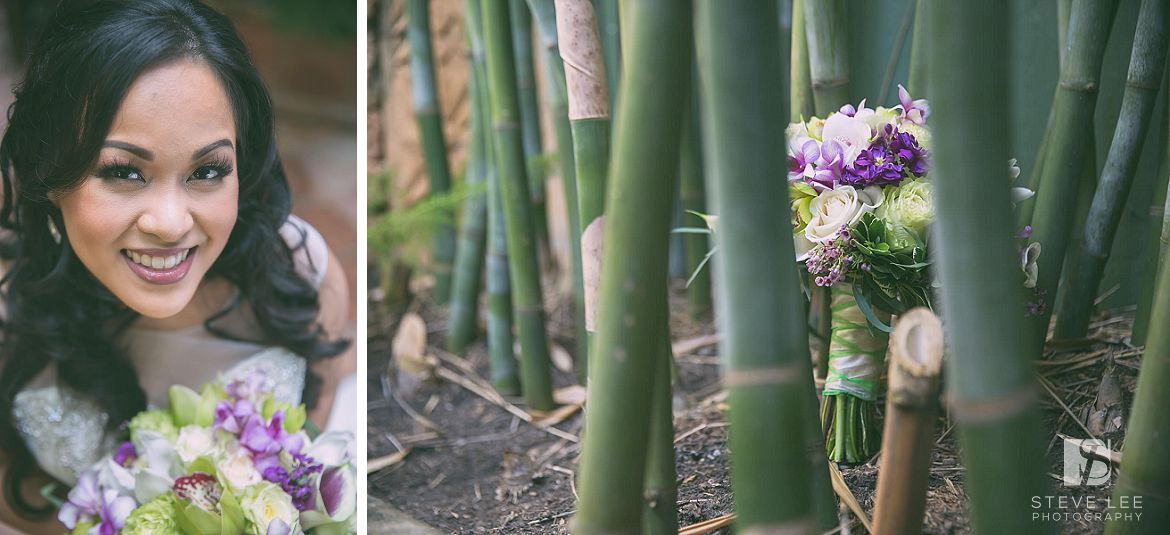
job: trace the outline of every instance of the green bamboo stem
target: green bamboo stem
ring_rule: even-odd
[[[716,302],[724,367],[723,385],[729,390],[732,486],[735,493],[738,531],[746,533],[812,533],[817,522],[811,481],[815,480],[809,461],[810,423],[816,428],[812,379],[802,298],[798,289],[794,247],[791,239],[776,239],[792,233],[786,214],[787,194],[775,181],[776,169],[784,169],[784,153],[775,149],[775,140],[783,137],[784,116],[776,97],[783,82],[778,56],[766,54],[744,54],[749,50],[775,50],[780,46],[775,2],[699,2],[697,25],[708,173],[720,179],[713,181],[714,212],[719,214],[719,252],[714,275],[720,297]],[[769,415],[764,425],[760,415]]]
[[[666,287],[664,286],[656,299],[660,304],[660,315],[665,335],[661,339],[656,363],[651,404],[646,470],[643,497],[643,533],[647,535],[661,535],[676,534],[678,530],[677,495],[672,402],[672,366],[674,362],[669,333],[669,316]]]
[[[844,0],[804,0],[804,14],[811,79],[814,98],[816,115],[822,118],[849,102],[850,94],[846,33],[848,28]]]
[[[662,357],[661,342],[668,334],[662,318],[662,295],[667,282],[668,239],[672,208],[669,198],[677,173],[680,127],[685,94],[676,89],[690,81],[691,9],[669,0],[646,0],[624,5],[626,67],[632,75],[621,79],[622,104],[615,123],[616,136],[607,195],[598,327],[590,363],[590,395],[578,488],[580,506],[572,527],[575,534],[639,533],[643,522],[643,497],[651,416],[654,378]]]
[[[565,71],[568,102],[568,114],[572,131],[573,148],[576,170],[580,225],[582,230],[604,213],[606,178],[610,157],[610,111],[605,66],[602,60],[602,43],[590,0],[556,0],[558,35],[564,36],[559,43]]]
[[[484,263],[487,229],[488,196],[486,192],[473,194],[465,201],[459,228],[459,238],[455,261],[456,268],[452,296],[449,309],[449,325],[446,342],[448,351],[460,355],[475,337],[481,277]],[[471,145],[466,180],[469,186],[475,188],[485,184],[487,172],[486,108],[480,76],[472,73],[469,84],[472,97],[471,112]],[[471,70],[481,69],[483,60],[482,39],[476,44],[471,37],[472,30],[468,29],[468,42],[471,53]],[[465,18],[469,28],[471,23],[471,15],[465,1]]]
[[[615,109],[622,69],[621,42],[621,37],[618,0],[596,0],[597,19],[603,50],[609,103],[611,109]]]
[[[487,77],[486,53],[483,40],[483,23],[479,0],[464,0],[465,21],[470,43],[473,109],[480,114],[482,128],[480,132],[484,151],[485,179],[488,185],[488,238],[486,260],[486,282],[488,298],[488,346],[491,382],[500,393],[506,395],[518,395],[521,391],[519,372],[514,351],[512,296],[509,270],[505,219],[500,186],[500,178],[495,161],[491,131],[489,127],[490,101]]]
[[[515,319],[520,340],[522,387],[527,405],[538,410],[550,410],[553,406],[549,353],[534,227],[519,122],[519,109],[508,5],[498,1],[482,0],[481,9],[484,20],[484,33],[497,169],[501,177],[501,190],[505,216]]]
[[[934,198],[937,217],[935,226],[941,296],[950,354],[945,364],[951,416],[957,423],[966,471],[973,533],[1052,533],[1051,524],[1032,521],[1032,497],[1048,495],[1043,427],[1037,403],[1027,333],[1018,320],[1024,307],[1011,219],[1007,170],[997,162],[1008,161],[1008,122],[1005,113],[987,113],[1007,101],[1008,36],[1001,16],[1008,8],[1006,0],[990,0],[983,2],[938,2],[931,6],[928,82],[932,96]]]
[[[564,66],[560,56],[556,25],[554,0],[527,0],[538,26],[545,55],[544,72],[546,79],[548,106],[554,122],[560,173],[563,186],[569,230],[570,251],[572,260],[573,304],[576,339],[576,369],[583,384],[587,375],[587,361],[589,337],[585,325],[585,292],[582,274],[582,263],[580,237],[584,228],[580,224],[575,158],[573,152],[572,130],[568,116],[568,101]]]
[[[1120,222],[1125,202],[1128,198],[1163,76],[1168,39],[1167,20],[1170,15],[1170,3],[1165,0],[1143,0],[1138,18],[1129,71],[1120,114],[1100,181],[1093,196],[1080,245],[1071,265],[1066,297],[1060,309],[1055,334],[1059,338],[1080,338],[1086,335],[1094,301]]]
[[[532,204],[538,246],[542,254],[547,255],[549,251],[544,168],[541,162],[543,155],[542,141],[536,86],[532,32],[532,16],[524,0],[509,0],[516,67],[517,84],[519,91],[521,122],[521,130]]]
[[[1038,260],[1037,292],[1047,301],[1047,306],[1038,314],[1028,319],[1029,337],[1034,355],[1041,355],[1068,246],[1070,228],[1075,226],[1073,207],[1077,204],[1076,180],[1082,170],[1093,132],[1091,128],[1104,52],[1111,24],[1117,5],[1117,0],[1084,0],[1074,3],[1070,16],[1068,34],[1071,38],[1055,99],[1053,120],[1049,127],[1051,132],[1035,201],[1035,210],[1032,216],[1033,240],[1041,243],[1043,251]]]
[[[1166,252],[1170,245],[1170,209],[1167,205],[1167,191],[1170,186],[1166,179],[1169,170],[1165,157],[1159,175],[1161,179],[1155,189],[1154,199],[1150,206],[1150,221],[1147,225],[1148,230],[1146,267],[1141,287],[1143,291],[1139,293],[1139,299],[1130,344],[1137,346],[1145,345],[1149,330],[1158,266],[1168,258]]]
[[[683,124],[682,132],[680,174],[680,199],[684,213],[684,226],[694,226],[701,220],[688,212],[708,213],[705,197],[701,147],[701,128],[697,77],[692,86],[689,112]],[[712,245],[707,235],[697,234],[684,234],[683,239],[686,258],[686,272],[688,277],[693,277],[687,289],[688,302],[691,316],[695,318],[703,318],[710,312],[712,304],[710,266],[700,267]]]
[[[412,105],[419,129],[431,194],[436,195],[449,191],[451,187],[451,176],[444,137],[433,62],[429,23],[429,3],[425,0],[409,0],[408,5],[408,33],[411,55]],[[438,303],[446,303],[450,296],[452,279],[452,264],[456,251],[455,228],[449,223],[442,223],[435,228],[433,246],[435,283],[433,296]]]
[[[789,112],[790,122],[803,122],[814,116],[815,110],[810,69],[808,43],[804,11],[805,2],[810,0],[792,0],[792,20],[790,64],[790,84],[789,88],[790,102]]]
[[[1144,353],[1127,432],[1120,473],[1115,484],[1110,513],[1141,513],[1140,517],[1110,522],[1106,527],[1106,535],[1122,535],[1156,533],[1164,532],[1170,520],[1170,458],[1166,454],[1165,440],[1170,433],[1170,389],[1165,388],[1170,382],[1170,329],[1163,328],[1170,324],[1170,262],[1164,262],[1160,268],[1150,324],[1164,327],[1150,330]],[[1132,507],[1134,496],[1141,496],[1140,509],[1122,509],[1122,500],[1128,500]]]
[[[909,71],[909,78],[907,87],[911,94],[918,98],[928,98],[927,77],[927,65],[929,29],[928,25],[931,0],[916,0],[914,19],[914,27],[911,42],[911,51]]]

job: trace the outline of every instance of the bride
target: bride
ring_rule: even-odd
[[[163,407],[170,385],[199,386],[218,377],[241,377],[258,368],[276,380],[283,401],[306,404],[312,421],[321,428],[352,427],[356,398],[352,385],[355,356],[346,331],[349,304],[345,276],[318,231],[290,213],[290,194],[275,147],[272,101],[228,19],[194,0],[65,0],[53,15],[18,89],[0,151],[4,190],[0,221],[17,240],[0,285],[3,307],[0,340],[0,476],[3,480],[0,523],[27,532],[62,532],[39,489],[56,479],[66,487],[76,482],[77,472],[107,454],[128,418],[148,407]]]

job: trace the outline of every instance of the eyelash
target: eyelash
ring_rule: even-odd
[[[194,181],[220,181],[234,171],[232,160],[224,156],[219,156],[195,169],[189,178]],[[97,171],[96,176],[105,180],[136,181],[145,182],[142,171],[125,160],[113,160],[111,163],[104,165]],[[215,176],[205,177],[211,172]],[[137,175],[137,178],[130,178],[131,175]]]

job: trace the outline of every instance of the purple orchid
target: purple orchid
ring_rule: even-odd
[[[69,493],[67,503],[61,507],[57,518],[68,528],[73,529],[81,522],[99,520],[97,528],[100,535],[113,535],[119,532],[124,525],[126,520],[137,504],[132,497],[120,495],[115,489],[104,489],[99,485],[97,472],[87,471],[81,475],[79,482]]]
[[[845,151],[839,143],[833,140],[826,140],[821,146],[817,169],[809,183],[819,189],[830,188],[844,176],[845,164]]]
[[[815,169],[814,165],[820,157],[821,150],[817,141],[810,138],[804,138],[803,142],[799,139],[794,139],[790,145],[789,170],[789,180],[810,179],[815,175]]]
[[[119,465],[124,467],[128,467],[139,457],[134,444],[128,441],[120,445],[115,454],[114,458],[114,462]]]
[[[253,416],[257,414],[256,408],[251,402],[246,399],[240,399],[233,403],[229,401],[222,401],[217,405],[216,410],[213,430],[224,429],[234,434],[239,434],[242,430],[245,423]]]
[[[913,100],[907,90],[899,83],[899,98],[904,114],[904,119],[919,125],[925,125],[927,119],[930,114],[930,108],[927,100],[923,99]]]
[[[256,370],[241,378],[236,380],[226,385],[225,390],[229,396],[236,400],[247,400],[254,401],[257,396],[269,393],[272,389],[267,376],[263,371]]]
[[[300,453],[304,446],[304,438],[302,434],[291,434],[286,432],[283,427],[285,415],[284,410],[278,410],[267,424],[260,415],[254,414],[247,419],[240,434],[240,444],[253,454],[253,460],[257,470],[263,474],[273,467],[280,464],[279,454],[282,450],[294,455]]]

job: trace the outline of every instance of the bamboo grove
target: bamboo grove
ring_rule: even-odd
[[[670,252],[681,245],[689,315],[717,327],[721,385],[727,398],[736,531],[743,533],[824,533],[840,527],[836,467],[880,460],[876,534],[921,531],[927,466],[940,419],[956,428],[974,533],[1053,533],[1053,523],[1036,522],[1034,497],[1057,494],[1045,445],[1055,432],[1040,411],[1044,395],[1035,373],[1056,347],[1090,338],[1095,319],[1122,307],[1133,314],[1132,346],[1144,348],[1112,501],[1144,495],[1142,520],[1108,522],[1106,533],[1165,533],[1170,522],[1170,389],[1170,215],[1167,202],[1170,117],[1166,94],[1170,0],[1072,0],[1050,7],[1044,35],[1030,38],[1011,15],[1025,8],[1006,1],[883,0],[859,6],[844,0],[636,0],[462,0],[469,65],[469,158],[461,179],[470,187],[456,218],[433,231],[433,299],[447,310],[446,348],[462,354],[480,338],[480,293],[486,293],[486,336],[493,387],[540,415],[554,409],[553,384],[572,380],[588,385],[572,533],[674,533],[678,530],[672,394],[678,386],[669,317]],[[922,255],[858,269],[889,269],[896,289],[907,270],[930,270],[923,310],[882,311],[862,282],[830,288],[795,259],[807,254],[793,238],[798,195],[787,179],[794,168],[793,127],[830,129],[834,113],[859,121],[868,106],[904,115],[912,133],[930,116],[928,157],[933,220]],[[436,89],[426,0],[408,1],[413,99],[432,195],[442,195],[452,183]],[[552,242],[569,243],[565,279],[576,377],[554,379],[549,324]],[[843,361],[867,350],[879,365],[877,395],[854,397],[825,388]],[[1031,68],[1050,76],[1039,88],[1019,78]],[[548,224],[553,205],[564,205],[564,225]],[[864,47],[857,42],[880,26],[883,37]],[[934,358],[932,365],[905,364],[907,358]],[[1038,46],[1053,54],[1042,62],[1031,53]]]

